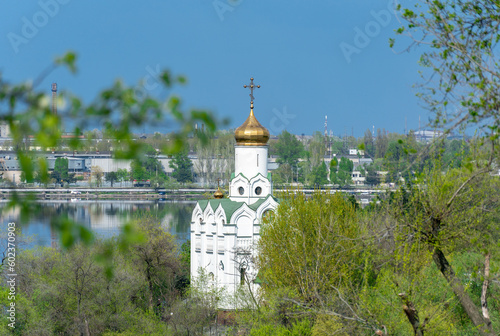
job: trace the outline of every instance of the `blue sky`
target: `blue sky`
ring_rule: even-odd
[[[60,89],[69,90],[89,101],[101,90],[120,78],[132,86],[158,69],[170,69],[173,73],[187,75],[189,82],[188,86],[174,90],[184,99],[184,106],[210,109],[220,118],[230,118],[229,127],[237,127],[246,119],[249,109],[249,92],[242,87],[253,76],[261,88],[255,92],[255,112],[260,122],[276,135],[283,129],[298,134],[311,134],[315,131],[323,131],[325,115],[328,115],[328,127],[335,135],[350,134],[361,136],[367,128],[384,128],[389,131],[403,133],[407,118],[408,129],[418,127],[419,115],[423,125],[428,119],[428,112],[420,106],[412,86],[419,81],[419,49],[410,53],[396,54],[389,48],[388,41],[398,26],[397,18],[388,12],[392,1],[354,0],[349,1],[261,0],[184,0],[180,1],[156,0],[134,1],[127,0],[87,1],[66,0],[16,1],[2,1],[0,15],[0,70],[5,80],[16,82],[36,77],[54,58],[68,50],[77,51],[79,58],[77,75],[72,75],[62,68],[53,72],[42,85],[50,94],[50,82],[57,82]],[[150,93],[161,97],[168,93],[151,82]]]

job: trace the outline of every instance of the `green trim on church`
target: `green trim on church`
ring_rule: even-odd
[[[229,221],[234,212],[239,209],[247,203],[241,202],[232,201],[229,199],[212,199],[208,200],[202,200],[198,201],[199,205],[203,212],[209,204],[211,209],[215,212],[221,203],[224,211],[226,215],[226,219]],[[278,200],[270,194],[265,198],[260,199],[254,203],[246,206],[255,211],[256,211],[260,205],[264,203],[271,196],[276,202]]]
[[[264,176],[260,173],[257,174],[251,178],[250,179],[245,176],[244,174],[240,173],[236,176],[232,173],[230,182],[231,184],[233,180],[237,178],[241,175],[244,178],[249,182],[255,178],[256,177],[260,175],[262,178],[267,179],[270,181],[271,181],[271,174],[269,171],[267,174],[267,177]]]

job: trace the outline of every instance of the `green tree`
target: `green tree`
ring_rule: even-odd
[[[111,184],[111,187],[113,187],[114,182],[115,182],[119,181],[117,172],[109,172],[105,173],[105,180]]]
[[[421,72],[424,84],[419,94],[428,108],[433,112],[433,125],[445,128],[446,132],[456,129],[463,129],[469,126],[478,127],[485,136],[496,138],[498,135],[500,98],[496,93],[500,91],[499,58],[497,51],[500,35],[497,25],[500,15],[498,4],[492,0],[458,2],[449,0],[439,1],[422,0],[417,2],[410,8],[399,7],[403,24],[396,32],[400,34],[406,34],[412,39],[411,44],[424,44],[430,47],[423,50],[420,63],[428,69]],[[394,38],[389,43],[394,47]]]
[[[377,133],[375,141],[375,158],[383,158],[385,157],[388,144],[388,140],[385,129],[381,130],[382,129],[377,129]]]
[[[327,180],[328,172],[327,167],[324,161],[323,161],[315,167],[314,166],[308,176],[308,183],[313,186],[316,187],[320,187],[328,183],[328,178]]]
[[[274,146],[274,152],[278,157],[277,162],[281,164],[288,164],[292,172],[297,171],[299,158],[303,155],[304,147],[301,141],[298,140],[296,136],[290,133],[285,130],[283,130],[281,134],[278,136],[278,140]],[[293,172],[292,176],[287,179],[289,180],[293,176]]]
[[[143,214],[137,219],[138,229],[138,233],[145,237],[145,241],[135,244],[130,247],[130,251],[132,255],[132,261],[146,280],[147,286],[146,298],[148,309],[155,312],[160,317],[167,317],[170,313],[169,309],[174,303],[176,299],[184,288],[177,287],[177,278],[181,276],[180,267],[180,262],[174,237],[162,229],[160,221],[152,215]]]
[[[498,224],[500,201],[495,191],[499,188],[498,181],[485,174],[484,168],[470,171],[466,168],[458,169],[453,169],[443,173],[439,165],[426,172],[418,184],[425,185],[425,189],[412,189],[408,191],[402,191],[394,208],[398,215],[400,234],[404,237],[406,247],[410,244],[426,244],[430,250],[433,262],[441,273],[450,289],[456,297],[464,312],[482,335],[494,335],[498,333],[500,325],[493,323],[488,307],[487,296],[489,289],[488,276],[484,278],[482,286],[476,291],[469,291],[463,286],[463,281],[450,262],[453,252],[464,253],[476,253],[485,255],[485,263],[484,274],[489,274],[489,261],[492,256],[499,252],[494,243],[499,239],[498,232]],[[418,248],[414,251],[427,253]]]
[[[338,178],[337,177],[338,165],[338,161],[336,157],[334,157],[330,162],[330,180],[332,184],[339,184]]]
[[[287,163],[283,163],[274,171],[273,172],[273,179],[274,183],[278,184],[282,184],[289,183],[292,181],[293,172],[290,165]]]
[[[51,174],[51,178],[55,179],[57,183],[61,183],[68,180],[68,160],[69,159],[65,158],[58,157],[55,161],[53,172]]]
[[[338,260],[332,263],[331,256],[335,255],[348,263],[349,256],[335,253],[335,251],[348,250],[354,253],[354,243],[348,239],[341,241],[339,237],[355,237],[359,232],[359,226],[355,224],[356,217],[352,206],[340,193],[330,194],[316,192],[310,200],[303,193],[289,193],[284,195],[275,215],[270,218],[270,225],[264,225],[259,242],[259,252],[258,259],[265,278],[269,285],[268,289],[275,289],[291,287],[296,288],[303,300],[311,302],[321,300],[321,295],[330,291],[332,285],[337,286],[339,280],[355,269],[344,268],[340,269],[336,267]],[[322,243],[318,247],[318,238]]]
[[[375,140],[374,140],[372,132],[368,129],[367,129],[364,134],[363,140],[363,148],[365,152],[365,154],[372,158],[376,157],[375,156]]]
[[[100,187],[102,183],[102,180],[104,176],[104,174],[100,166],[92,166],[91,169],[91,181],[98,187]]]
[[[330,179],[334,184],[338,184],[341,186],[346,186],[352,184],[352,173],[354,165],[352,161],[345,157],[341,157],[340,162],[335,158],[330,162]]]
[[[307,149],[309,153],[309,158],[311,165],[311,167],[315,167],[319,165],[323,159],[325,155],[326,151],[325,139],[321,132],[316,131],[313,135],[312,139],[309,141]]]
[[[365,179],[366,184],[371,185],[371,186],[378,185],[380,182],[377,172],[374,166],[373,165],[369,165],[366,170],[367,171],[366,180]]]
[[[130,176],[132,180],[143,181],[143,180],[147,180],[150,178],[150,174],[147,172],[145,167],[144,167],[139,159],[138,159],[131,161],[130,168]]]
[[[300,192],[291,192],[283,195],[275,216],[266,217],[266,223],[262,226],[259,244],[258,264],[262,278],[266,280],[264,290],[266,297],[282,294],[284,301],[293,306],[295,316],[309,312],[343,317],[342,321],[355,321],[355,325],[345,333],[356,335],[364,334],[363,328],[377,329],[381,326],[375,322],[375,317],[364,319],[355,302],[359,302],[359,297],[363,290],[363,280],[370,276],[369,268],[365,270],[372,263],[371,259],[372,247],[367,229],[366,222],[361,220],[356,213],[355,206],[340,193],[335,194],[315,192],[310,199]]]
[[[71,249],[63,251],[49,248],[23,251],[16,260],[19,266],[17,279],[18,283],[16,302],[16,328],[3,328],[7,325],[6,314],[0,315],[0,334],[5,335],[52,335],[56,334],[101,335],[115,335],[119,334],[132,335],[148,334],[153,335],[168,335],[169,331],[165,322],[166,317],[170,317],[170,305],[179,298],[180,287],[176,289],[179,258],[176,252],[176,245],[173,237],[161,229],[159,223],[149,220],[152,217],[142,216],[140,231],[134,231],[135,236],[144,237],[142,241],[135,240],[126,249],[123,241],[116,239],[108,241],[98,241],[90,247],[83,244],[77,244]],[[105,267],[96,261],[105,256],[115,266],[114,276],[109,278]],[[8,304],[7,295],[1,295],[0,304]],[[3,283],[0,288],[3,294],[7,287]],[[7,275],[4,267],[2,275]]]
[[[193,138],[193,147],[198,157],[193,166],[193,169],[197,177],[197,181],[207,186],[213,186],[217,185],[217,179],[220,178],[224,181],[229,181],[234,170],[234,145],[235,141],[233,132],[227,131],[219,131],[212,135],[202,131],[197,131],[198,137]],[[207,144],[203,144],[202,137],[206,137],[210,139]]]
[[[192,163],[188,156],[187,150],[174,155],[173,159],[169,163],[170,167],[174,169],[172,175],[178,182],[183,183],[192,182],[193,180],[192,167]]]
[[[116,174],[119,182],[127,181],[129,178],[129,171],[127,169],[121,168],[117,170]]]
[[[155,177],[160,177],[165,178],[166,176],[163,166],[156,156],[148,156],[144,163],[143,162],[143,166],[150,178]]]

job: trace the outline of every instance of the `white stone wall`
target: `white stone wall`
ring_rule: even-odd
[[[242,174],[249,179],[255,176],[260,173],[263,176],[267,176],[268,166],[268,146],[235,146],[235,176]]]

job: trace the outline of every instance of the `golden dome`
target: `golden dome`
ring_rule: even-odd
[[[216,192],[215,192],[213,196],[215,197],[213,198],[220,199],[224,198],[224,195],[219,186]]]
[[[261,146],[266,145],[269,139],[270,135],[269,131],[258,122],[254,115],[253,110],[253,104],[252,102],[251,107],[250,115],[242,125],[235,130],[235,138],[237,145]]]

